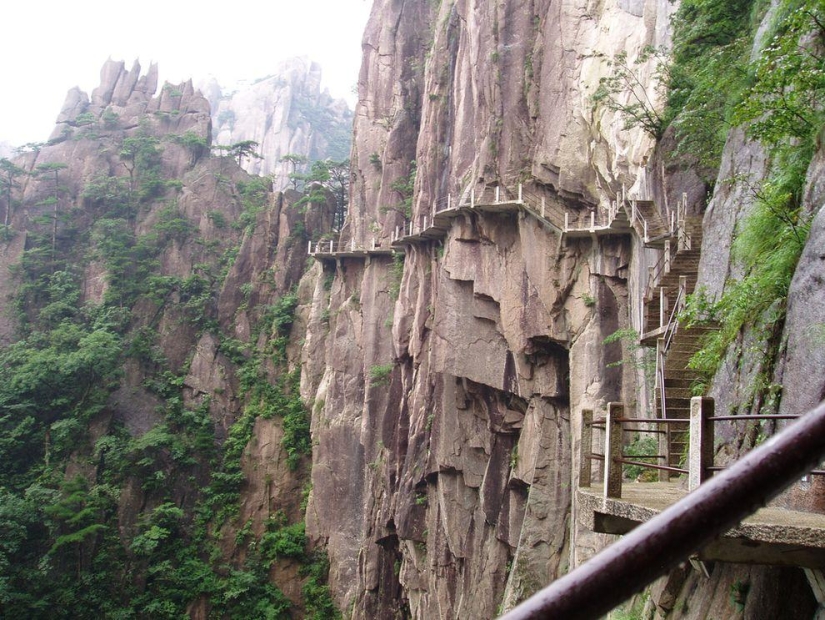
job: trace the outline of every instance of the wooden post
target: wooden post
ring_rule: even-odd
[[[500,186],[496,186],[495,191],[495,202],[497,205],[500,201]]]
[[[351,249],[351,253],[355,251],[355,239],[353,238],[352,237],[350,245]]]
[[[308,254],[312,255],[312,242],[310,239],[308,242]]]
[[[710,468],[713,463],[714,438],[713,421],[707,418],[714,416],[714,399],[705,397],[692,397],[690,407],[690,421],[688,463],[688,490],[692,491],[697,488],[711,476]]]
[[[659,287],[660,297],[660,308],[659,327],[663,327],[665,324],[667,314],[667,298],[665,294],[665,287]]]
[[[474,193],[474,189],[475,188],[471,189],[470,200],[470,207],[473,208],[475,207],[475,200]]]
[[[643,221],[644,227],[644,241],[648,243],[649,238],[648,233],[648,225],[646,220]]]
[[[608,406],[606,425],[604,473],[604,498],[621,498],[621,492],[623,468],[621,463],[614,462],[614,459],[621,458],[622,450],[622,423],[616,420],[624,415],[624,407],[622,403],[610,402]]]
[[[546,220],[545,212],[546,198],[544,197],[542,197],[541,208],[541,212],[542,218],[545,218]]]
[[[664,259],[664,273],[669,273],[671,269],[671,241],[666,239],[664,249],[665,254]]]
[[[564,218],[564,229],[566,233],[569,229],[569,213],[565,211]]]
[[[592,451],[592,433],[593,409],[582,409],[580,456],[580,464],[579,487],[590,487],[592,474],[592,461],[591,457]]]
[[[683,309],[686,302],[687,290],[687,276],[679,276],[679,307],[675,309],[679,312]]]
[[[631,204],[631,225],[634,225],[636,220],[637,215],[636,206],[636,202],[634,199]]]
[[[592,233],[595,229],[595,211],[591,211],[590,218],[590,230]]]
[[[518,186],[518,200],[521,204],[523,201],[523,188],[521,183],[519,183]]]

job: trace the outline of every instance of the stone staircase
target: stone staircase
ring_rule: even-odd
[[[714,328],[706,327],[685,328],[677,323],[674,310],[683,307],[685,296],[693,292],[696,286],[702,239],[701,217],[685,218],[681,239],[670,241],[678,244],[669,261],[669,269],[663,274],[654,290],[649,291],[645,305],[645,332],[641,343],[656,346],[657,366],[656,389],[656,417],[688,420],[690,415],[690,398],[694,395],[692,389],[701,378],[699,374],[688,367],[689,361],[702,346],[702,338]],[[667,465],[671,467],[682,467],[688,445],[688,424],[667,424],[660,448],[667,457]],[[668,472],[663,472],[663,478],[669,478]],[[670,251],[670,244],[666,244],[665,251]]]
[[[696,286],[702,239],[702,227],[701,218],[693,217],[685,219],[685,236],[689,241],[690,248],[677,249],[670,262],[670,271],[663,274],[655,290],[649,292],[645,305],[645,333],[653,332],[667,324],[678,296],[680,285],[680,278],[686,277],[686,294],[692,293]],[[687,241],[674,239],[672,243],[688,243]]]
[[[645,244],[650,247],[663,247],[666,239],[670,238],[670,226],[662,217],[653,200],[631,200],[624,201],[625,213],[629,223],[636,231],[639,237],[644,240]]]
[[[690,398],[694,396],[693,389],[701,379],[701,375],[696,371],[688,367],[689,361],[702,346],[702,338],[714,329],[709,327],[697,327],[689,328],[679,327],[673,335],[669,348],[664,356],[663,373],[658,381],[663,381],[664,398],[661,386],[657,387],[656,400],[656,416],[660,418],[683,419],[688,420],[690,416]],[[688,424],[669,424],[666,428],[666,446],[667,465],[673,467],[682,467],[688,445]]]

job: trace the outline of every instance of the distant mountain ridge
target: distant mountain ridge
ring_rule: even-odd
[[[348,158],[351,142],[353,113],[343,99],[335,99],[325,90],[321,90],[322,67],[304,56],[285,60],[277,66],[273,74],[229,93],[213,78],[198,85],[212,109],[212,144],[225,146],[249,140],[257,142],[260,159],[252,158],[244,162],[243,167],[248,173],[272,177],[275,191],[282,190],[290,185],[289,174],[294,171],[291,165],[280,162],[283,156],[289,154],[303,155],[310,161],[329,158],[338,161]]]

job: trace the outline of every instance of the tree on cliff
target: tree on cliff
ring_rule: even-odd
[[[65,169],[69,166],[61,161],[37,165],[37,170],[40,175],[47,178],[52,181],[51,193],[49,197],[40,203],[41,206],[53,206],[52,215],[51,248],[52,262],[55,258],[57,229],[57,225],[59,206],[59,198],[64,189],[60,184],[59,171]]]
[[[12,192],[18,185],[15,179],[20,176],[25,174],[25,170],[17,166],[5,157],[0,160],[0,173],[3,173],[0,177],[0,189],[5,197],[6,205],[4,219],[4,225],[7,233],[10,220],[10,216],[13,209],[13,203]]]
[[[303,165],[307,163],[308,159],[306,156],[299,154],[289,153],[280,158],[280,162],[291,165],[291,169],[289,176],[294,190],[297,190],[298,183],[303,180],[302,175],[300,175],[296,172],[299,165]]]
[[[333,231],[339,232],[343,226],[348,209],[350,170],[350,160],[335,161],[329,160],[313,162],[310,172],[306,175],[291,174],[291,178],[304,181],[305,185],[310,188],[308,194],[299,202],[303,203],[322,202],[326,201],[325,191],[331,192],[335,201],[332,226]]]
[[[245,140],[226,146],[220,145],[216,147],[218,150],[223,152],[236,159],[239,166],[242,166],[244,158],[263,159],[261,155],[256,152],[259,143],[252,140]]]

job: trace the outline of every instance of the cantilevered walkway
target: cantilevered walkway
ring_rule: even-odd
[[[792,419],[798,416],[741,415],[737,416],[715,416],[712,398],[695,397],[691,399],[690,416],[688,420],[634,418],[626,417],[621,403],[610,403],[605,418],[594,418],[591,410],[583,410],[581,438],[581,466],[578,491],[579,521],[582,526],[595,532],[624,535],[683,498],[717,473],[728,468],[714,464],[715,425],[720,422],[732,423],[744,433],[744,424],[758,420]],[[773,507],[763,507],[722,536],[696,553],[698,560],[793,566],[814,569],[825,569],[825,515]],[[679,426],[685,429],[688,447],[679,466],[670,465],[665,454],[627,455],[625,445],[625,433],[659,433],[667,426]],[[628,465],[653,469],[680,478],[648,482],[624,479],[623,468]],[[604,445],[604,453],[598,453],[593,445]],[[810,475],[820,475],[824,473],[816,470]],[[597,434],[603,434],[603,441],[598,441]]]
[[[568,239],[593,238],[608,235],[629,235],[634,231],[647,247],[664,248],[668,240],[679,237],[679,225],[682,221],[675,210],[668,221],[664,220],[652,201],[629,199],[623,191],[621,196],[611,203],[582,210],[573,210],[528,190],[520,184],[512,190],[502,186],[488,187],[477,193],[474,189],[460,196],[448,195],[434,201],[429,212],[421,214],[396,229],[389,243],[372,240],[364,246],[353,241],[345,242],[324,240],[309,244],[308,253],[319,261],[334,261],[341,258],[365,258],[376,255],[386,255],[396,251],[404,251],[408,246],[445,238],[455,218],[464,213],[523,213],[534,218],[547,229],[558,234],[561,243]]]

